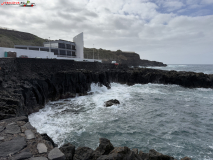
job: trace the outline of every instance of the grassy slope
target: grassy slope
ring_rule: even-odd
[[[26,45],[39,46],[43,46],[43,42],[47,41],[34,35],[29,33],[27,33],[16,31],[10,30],[0,29],[0,47],[5,47],[14,48],[14,45]]]

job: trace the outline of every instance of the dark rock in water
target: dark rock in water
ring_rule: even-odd
[[[12,160],[22,160],[30,158],[33,156],[32,153],[28,152],[23,152],[19,154],[12,158]]]
[[[95,160],[102,155],[100,153],[95,151],[90,148],[86,147],[81,147],[79,148],[75,151],[75,154],[73,160]]]
[[[111,140],[109,140],[105,138],[100,138],[99,140],[99,144],[100,142],[98,149],[97,147],[96,151],[101,153],[101,155],[106,155],[110,153],[114,148],[110,141]]]
[[[159,160],[176,160],[174,158],[167,155],[164,155],[158,152],[153,149],[149,151],[149,159],[153,159],[154,160],[154,159]]]
[[[75,153],[75,146],[71,145],[73,144],[68,143],[59,148],[59,149],[65,154],[66,160],[73,160],[73,157]]]
[[[27,146],[26,141],[24,137],[17,137],[13,139],[13,140],[0,143],[0,157],[5,157],[9,155],[9,154],[13,154],[18,152],[23,149],[23,148]]]
[[[127,147],[117,147],[108,154],[110,155],[104,155],[99,157],[97,160],[141,160],[141,158]]]
[[[112,99],[110,100],[106,102],[105,101],[105,106],[108,107],[114,105],[120,104],[120,102],[119,101],[115,99]]]
[[[47,141],[51,143],[50,144],[54,147],[58,147],[58,145],[54,143],[54,141],[45,133],[46,134],[41,134],[42,138]]]
[[[149,154],[147,153],[143,153],[141,150],[139,153],[139,157],[143,160],[148,160],[149,158]]]

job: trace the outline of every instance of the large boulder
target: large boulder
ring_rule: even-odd
[[[142,159],[138,156],[140,155],[134,154],[136,153],[132,151],[127,147],[117,147],[108,154],[110,155],[104,155],[100,156],[97,160],[140,160]]]
[[[111,140],[109,140],[105,138],[100,138],[99,140],[99,144],[100,143],[98,148],[96,150],[98,153],[99,151],[101,155],[106,155],[110,153],[114,148],[110,141]]]
[[[105,107],[109,107],[113,105],[117,105],[121,103],[119,101],[115,99],[111,99],[111,100],[105,102]]]
[[[71,145],[73,144],[68,143],[59,148],[65,155],[66,159],[67,160],[73,160],[73,159],[75,152],[75,146]]]
[[[102,155],[98,152],[96,151],[95,151],[90,148],[86,147],[82,147],[78,148],[75,152],[75,154],[73,159],[76,160],[95,160]]]
[[[167,155],[164,155],[158,152],[153,149],[149,151],[149,159],[152,160],[176,160],[174,158]]]

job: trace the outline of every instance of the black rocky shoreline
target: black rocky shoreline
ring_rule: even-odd
[[[70,144],[58,149],[52,140],[46,135],[39,134],[30,124],[27,117],[30,114],[39,111],[49,101],[65,98],[75,97],[76,94],[81,95],[86,95],[89,90],[92,83],[103,85],[110,88],[110,83],[114,82],[131,85],[139,83],[140,84],[154,83],[165,84],[174,84],[190,88],[195,88],[199,87],[206,88],[213,88],[213,75],[208,75],[202,73],[167,71],[143,68],[139,69],[131,69],[124,65],[116,66],[112,64],[107,64],[84,62],[77,62],[65,60],[31,59],[24,59],[2,58],[0,61],[0,143],[0,159],[27,159],[36,160],[48,158],[49,159],[73,159],[68,157],[73,157],[74,160],[92,159],[107,160],[123,160],[121,159],[130,160],[171,160],[175,158],[164,155],[152,150],[148,153],[138,152],[137,149],[131,150],[126,147],[113,147],[108,139],[100,139],[99,149],[93,150],[86,147],[76,149]]]

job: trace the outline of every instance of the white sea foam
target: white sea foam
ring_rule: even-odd
[[[212,110],[213,102],[213,93],[211,89],[189,89],[174,85],[150,84],[136,84],[131,86],[112,83],[109,90],[105,87],[100,87],[94,84],[91,85],[91,95],[83,96],[78,96],[74,98],[49,103],[37,113],[30,114],[29,119],[33,126],[37,128],[38,132],[43,133],[47,133],[57,144],[61,145],[64,143],[69,142],[73,144],[77,147],[82,146],[87,146],[95,149],[98,144],[98,138],[103,137],[110,139],[114,146],[127,146],[131,148],[139,148],[145,152],[153,148],[162,153],[171,153],[177,158],[185,156],[191,156],[195,159],[204,159],[206,153],[206,158],[213,156],[211,153],[205,152],[205,147],[210,137],[204,138],[213,132],[212,127],[211,118],[213,114]],[[118,99],[121,105],[114,105],[110,107],[104,107],[104,102],[112,99]],[[212,144],[208,148],[213,150]],[[189,153],[188,148],[192,148]],[[195,147],[200,146],[199,149]]]

